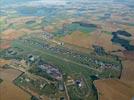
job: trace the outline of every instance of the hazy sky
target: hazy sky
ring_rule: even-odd
[[[7,6],[11,6],[18,5],[16,6],[26,5],[30,5],[31,7],[31,5],[35,6],[38,5],[36,6],[41,5],[64,5],[67,4],[65,3],[69,1],[70,2],[84,1],[83,2],[85,1],[86,3],[86,1],[91,2],[95,2],[93,1],[97,2],[101,2],[100,3],[104,1],[110,2],[111,1],[118,1],[123,2],[124,1],[129,2],[127,1],[132,2],[133,1],[134,3],[134,0],[0,0],[0,6],[2,7]]]

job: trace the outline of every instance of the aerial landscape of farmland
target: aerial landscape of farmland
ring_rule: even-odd
[[[134,100],[134,0],[0,0],[0,100]]]

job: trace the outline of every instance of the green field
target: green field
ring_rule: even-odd
[[[39,94],[40,95],[49,95],[53,94],[57,92],[56,84],[54,84],[50,83],[50,84],[46,81],[40,78],[36,79],[33,79],[28,76],[29,75],[24,74],[18,78],[14,81],[16,85],[22,88],[26,89],[27,92],[27,89],[31,89],[30,90],[35,92]]]
[[[69,34],[71,34],[73,32],[78,31],[88,34],[96,29],[96,27],[89,27],[91,26],[87,27],[83,26],[78,23],[72,23],[70,24],[65,25],[60,29],[59,29],[55,32],[53,32],[54,35],[59,36],[63,36]]]
[[[0,83],[4,82],[2,81],[4,80],[0,79]]]

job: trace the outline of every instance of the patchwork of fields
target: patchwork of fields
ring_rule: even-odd
[[[68,0],[45,0],[47,1],[39,0],[1,0],[0,3],[1,7],[0,16],[0,100],[99,100],[130,100],[134,95],[134,65],[133,61],[134,59],[134,30],[133,26],[134,20],[134,9],[131,0],[126,1],[114,0],[107,1],[103,0],[100,1],[96,0],[76,0],[72,1]]]

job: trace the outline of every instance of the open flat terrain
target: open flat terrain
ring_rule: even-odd
[[[0,100],[98,100],[131,100],[134,95],[134,25],[134,4],[133,0],[0,0],[0,4],[1,8],[0,13]]]
[[[131,60],[126,60],[128,61],[123,61],[123,69],[120,81],[119,79],[117,80],[112,79],[108,80],[110,79],[106,80],[99,80],[95,81],[95,84],[99,93],[98,93],[100,100],[131,100],[132,98],[133,96],[134,98],[134,77],[133,79],[134,73],[133,74],[134,70],[134,62]]]
[[[99,45],[105,48],[106,51],[115,51],[120,49],[123,50],[125,49],[123,48],[119,45],[116,45],[111,42],[112,36],[106,33],[101,32],[100,30],[96,30],[96,31],[89,33],[89,35],[78,31],[74,32],[70,35],[66,35],[66,36],[60,39],[62,41],[66,43],[72,44],[80,47],[87,48],[91,49],[93,44]]]
[[[0,85],[0,100],[30,100],[30,96],[31,97],[29,94],[22,90],[13,83],[13,79],[14,80],[22,73],[20,71],[12,69],[2,69],[0,72],[0,78],[3,80],[1,84]]]
[[[94,82],[96,83],[95,84],[97,88],[99,95],[99,99],[102,100],[131,100],[134,95],[134,88],[132,83],[131,85],[124,82],[120,80],[98,80]]]
[[[88,36],[88,35],[78,31],[75,32],[70,35],[67,35],[61,39],[63,42],[75,45],[86,48],[89,48],[90,47],[91,49],[92,45],[93,44],[94,44],[96,40],[97,37],[96,34],[91,34],[91,36]]]
[[[123,67],[124,65],[122,73],[121,78],[122,81],[131,82],[133,82],[134,84],[134,76],[133,78],[134,74],[134,61],[132,60],[125,60],[127,61],[123,61]]]

